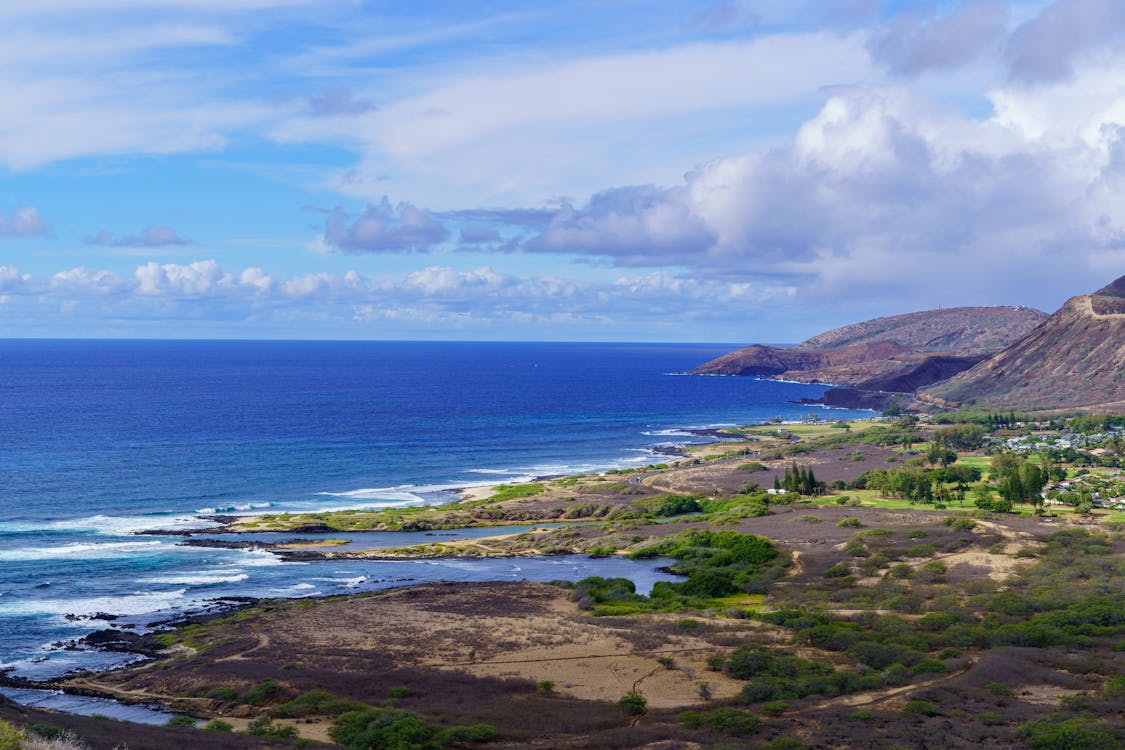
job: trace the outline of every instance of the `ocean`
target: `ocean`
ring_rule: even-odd
[[[730,345],[526,343],[0,340],[0,670],[42,680],[79,668],[103,669],[129,661],[127,656],[64,648],[67,643],[105,626],[139,626],[182,613],[204,610],[223,597],[318,596],[435,580],[574,580],[591,574],[631,577],[643,592],[665,576],[658,563],[578,557],[509,560],[359,561],[287,563],[264,551],[184,547],[177,537],[145,535],[145,530],[206,527],[201,515],[381,507],[435,503],[456,499],[456,488],[522,481],[535,477],[653,463],[655,447],[701,440],[684,430],[806,416],[870,417],[870,412],[824,411],[792,402],[821,394],[823,386],[731,378],[682,376],[683,372],[730,349]],[[376,547],[435,540],[432,535],[369,535],[352,542]]]

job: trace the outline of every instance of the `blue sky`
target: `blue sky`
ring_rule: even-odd
[[[0,9],[0,305],[0,336],[610,340],[786,342],[864,318],[942,306],[989,304],[1029,305],[1048,310],[1125,272],[1125,5],[1115,0],[911,2],[795,0],[407,3],[330,0],[5,0]]]

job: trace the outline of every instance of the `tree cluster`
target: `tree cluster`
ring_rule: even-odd
[[[803,495],[823,495],[827,488],[826,483],[816,479],[815,475],[811,467],[800,466],[795,461],[791,467],[786,468],[783,477],[775,477],[774,484],[774,489],[797,493]]]

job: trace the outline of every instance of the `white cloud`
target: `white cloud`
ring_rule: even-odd
[[[450,233],[444,226],[430,215],[405,201],[393,207],[385,195],[379,203],[368,206],[364,212],[353,220],[342,208],[336,208],[325,221],[324,243],[328,246],[350,252],[399,252],[424,251],[446,239]]]
[[[183,265],[148,263],[137,267],[131,276],[77,266],[38,280],[9,266],[0,266],[0,293],[7,312],[43,322],[69,315],[88,324],[120,319],[178,321],[215,321],[233,331],[244,325],[272,321],[278,325],[335,325],[337,335],[369,335],[374,331],[363,326],[392,324],[408,331],[437,326],[478,333],[522,331],[524,336],[567,338],[603,330],[610,339],[626,325],[646,337],[657,331],[678,330],[690,321],[709,320],[717,324],[710,330],[742,330],[746,315],[776,301],[785,292],[760,285],[687,278],[664,272],[622,277],[608,284],[552,277],[504,275],[487,266],[464,270],[443,266],[429,266],[396,278],[374,278],[352,270],[342,274],[318,273],[276,277],[255,266],[228,272],[212,259]]]
[[[1007,8],[1002,0],[972,0],[957,7],[947,14],[935,17],[917,11],[892,18],[885,29],[874,34],[870,42],[870,49],[877,60],[886,64],[892,72],[903,75],[917,75],[924,72],[960,67],[989,52],[998,52],[1006,32]]]
[[[788,105],[815,97],[825,84],[866,79],[873,73],[861,36],[825,33],[768,36],[746,42],[684,44],[659,50],[544,62],[512,72],[508,62],[481,64],[463,73],[418,83],[418,92],[382,104],[376,112],[343,118],[293,117],[273,132],[282,142],[344,140],[361,148],[364,162],[342,178],[336,187],[345,192],[377,199],[392,183],[396,194],[423,196],[432,208],[461,208],[467,205],[530,205],[560,193],[588,194],[622,176],[668,178],[682,170],[686,154],[666,152],[679,135],[707,131],[707,118],[764,106]],[[625,156],[648,143],[647,154],[665,152],[657,162]],[[690,158],[715,151],[693,147]]]
[[[1073,85],[1044,88],[1034,96],[1022,89],[997,91],[997,117],[980,122],[900,88],[853,88],[837,90],[785,148],[716,160],[690,173],[682,186],[659,191],[649,187],[618,188],[609,211],[600,195],[581,208],[567,208],[549,228],[525,245],[528,251],[564,251],[607,258],[620,266],[678,266],[707,277],[755,282],[771,279],[812,293],[806,304],[856,293],[915,307],[962,303],[1035,302],[1048,307],[1058,303],[1059,288],[1080,291],[1104,279],[1106,265],[1125,245],[1125,90],[1125,61],[1108,71],[1091,67],[1078,71]],[[682,242],[664,242],[643,227],[652,214],[679,217],[668,225],[680,229]],[[1051,112],[1062,111],[1082,128],[1051,127]],[[584,230],[555,234],[555,223]]]
[[[43,236],[48,233],[48,228],[36,208],[28,205],[15,210],[9,217],[0,211],[0,238],[9,237],[26,237]]]
[[[211,294],[231,288],[234,284],[232,276],[224,272],[215,260],[204,260],[185,265],[150,262],[136,269],[135,276],[138,283],[138,293],[142,295],[197,297]]]

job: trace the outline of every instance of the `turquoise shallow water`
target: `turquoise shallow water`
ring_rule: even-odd
[[[533,476],[649,463],[656,445],[694,440],[683,428],[800,417],[811,410],[792,401],[821,394],[823,387],[730,378],[687,377],[676,375],[730,348],[724,345],[324,342],[0,341],[0,664],[20,674],[44,678],[79,666],[97,668],[120,662],[121,656],[62,650],[56,645],[112,623],[140,625],[229,596],[315,596],[430,580],[573,579],[593,574],[632,576],[643,590],[661,576],[653,563],[562,558],[546,560],[284,563],[266,552],[182,547],[174,537],[144,536],[145,529],[200,526],[199,514],[423,504],[451,500],[457,487],[515,481]]]

